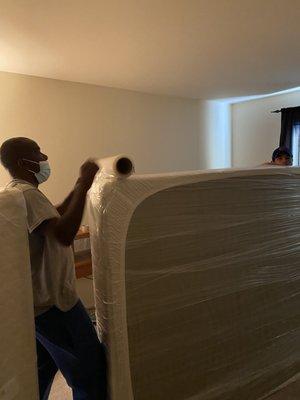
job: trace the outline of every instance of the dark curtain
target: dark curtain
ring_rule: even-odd
[[[281,125],[280,146],[282,147],[286,147],[290,149],[292,149],[292,140],[293,126],[299,124],[300,124],[300,106],[296,107],[285,108],[281,109]]]

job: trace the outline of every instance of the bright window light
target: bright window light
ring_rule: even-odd
[[[293,165],[295,166],[299,166],[300,164],[300,124],[296,124],[293,126],[292,137],[292,145],[293,161]]]

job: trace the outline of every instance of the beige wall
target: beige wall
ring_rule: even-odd
[[[231,168],[231,149],[232,145],[231,140],[231,105],[221,101],[199,101],[199,169],[214,169]]]
[[[279,144],[281,121],[281,113],[275,114],[270,111],[287,107],[300,106],[300,91],[292,93],[272,96],[266,98],[239,103],[232,106],[232,158],[234,167],[245,167],[258,165],[266,161],[270,161],[272,152]]]
[[[131,155],[135,162],[138,173],[199,169],[199,140],[198,101],[194,100],[162,96],[157,96],[122,90],[106,88],[83,84],[4,73],[0,73],[0,143],[12,136],[27,136],[37,141],[44,152],[48,154],[53,172],[51,178],[42,188],[54,203],[60,201],[71,188],[77,176],[80,165],[87,157],[103,157],[123,153]],[[77,283],[79,293],[87,307],[91,307],[93,303],[92,280],[80,279]],[[0,165],[0,186],[4,185],[9,178],[4,169]]]
[[[122,153],[130,154],[135,161],[137,173],[198,169],[199,165],[198,103],[196,100],[162,96],[157,96],[128,91],[82,84],[0,72],[1,95],[0,100],[0,143],[11,136],[26,136],[36,140],[48,155],[53,171],[51,179],[42,187],[52,201],[57,202],[68,192],[76,178],[80,164],[88,157],[102,157]],[[0,187],[9,179],[1,166],[0,171]]]

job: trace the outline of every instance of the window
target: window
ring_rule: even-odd
[[[296,166],[300,166],[300,124],[295,124],[293,125],[292,136],[292,145],[293,161],[293,165]]]

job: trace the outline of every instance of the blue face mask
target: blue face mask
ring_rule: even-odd
[[[39,172],[35,172],[32,170],[28,170],[33,173],[34,173],[35,176],[39,184],[40,184],[46,181],[49,177],[51,173],[51,169],[48,161],[42,161],[38,162],[30,160],[24,159],[25,161],[29,161],[36,164],[39,164],[40,171]]]

